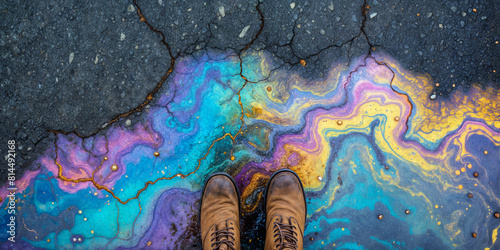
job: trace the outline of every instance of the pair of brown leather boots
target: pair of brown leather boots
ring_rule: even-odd
[[[266,225],[266,236],[265,249],[303,249],[303,233],[307,211],[304,191],[300,179],[295,172],[287,169],[283,169],[276,172],[272,175],[268,183],[265,197]],[[238,190],[233,179],[228,175],[224,173],[219,173],[211,176],[207,179],[202,196],[200,212],[201,235],[203,249],[240,249],[240,199]]]

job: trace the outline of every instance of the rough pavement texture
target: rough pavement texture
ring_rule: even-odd
[[[437,95],[448,96],[453,89],[453,84],[468,89],[472,83],[496,83],[496,87],[499,87],[499,72],[500,59],[499,55],[500,47],[498,43],[500,36],[498,27],[500,18],[500,3],[496,1],[476,1],[472,0],[454,1],[420,1],[416,4],[408,4],[404,1],[372,1],[370,12],[365,30],[371,42],[397,59],[409,70],[430,74],[434,81],[441,85],[435,90]]]
[[[147,104],[148,96],[167,74],[171,64],[170,54],[175,58],[206,51],[229,50],[241,52],[253,38],[257,37],[249,49],[266,51],[274,54],[279,65],[296,70],[306,77],[322,77],[332,63],[351,60],[374,50],[388,53],[408,69],[428,74],[441,85],[434,90],[440,98],[445,98],[456,88],[466,89],[475,82],[499,87],[498,73],[500,46],[499,21],[500,5],[494,1],[404,1],[328,1],[324,2],[302,1],[209,1],[192,3],[185,1],[138,1],[138,5],[126,0],[89,2],[57,1],[35,1],[28,3],[24,1],[2,0],[0,4],[1,18],[0,43],[1,66],[0,75],[0,118],[1,154],[6,155],[7,139],[15,139],[17,143],[18,176],[53,140],[54,131],[75,132],[82,136],[92,135],[111,122],[131,119],[141,111],[132,112],[121,120],[115,117]],[[5,168],[0,168],[0,182],[6,180]],[[142,10],[143,21],[138,14],[138,6]],[[165,35],[164,44],[159,32]],[[307,63],[307,67],[301,66],[301,61]],[[158,31],[154,33],[147,24]]]
[[[0,38],[1,71],[0,82],[1,107],[0,119],[1,123],[0,130],[2,155],[5,154],[8,139],[16,139],[18,145],[17,166],[26,167],[47,145],[50,130],[75,131],[83,135],[89,135],[108,122],[118,114],[127,112],[142,103],[149,92],[153,90],[170,66],[169,55],[164,46],[158,42],[158,36],[140,21],[135,10],[128,1],[101,1],[90,3],[67,1],[63,3],[56,1],[2,1],[0,7],[2,15]],[[7,175],[2,175],[0,180],[4,181]],[[18,175],[23,169],[18,169]]]

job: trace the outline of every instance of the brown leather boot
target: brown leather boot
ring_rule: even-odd
[[[239,223],[240,207],[240,199],[238,190],[232,177],[224,173],[217,173],[209,177],[206,181],[202,196],[200,208],[200,222],[202,242],[202,247],[206,250],[219,249],[223,250],[230,249],[235,250],[240,248],[240,227]]]
[[[304,190],[300,179],[295,172],[288,169],[283,169],[274,173],[271,177],[267,186],[265,206],[266,216],[266,236],[265,249],[292,249],[296,250],[303,249],[303,233],[307,211]]]

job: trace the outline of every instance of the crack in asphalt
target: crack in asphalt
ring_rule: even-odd
[[[98,183],[95,178],[95,173],[100,170],[107,157],[105,156],[97,167],[92,173],[91,177],[75,179],[67,178],[63,173],[63,166],[57,161],[59,156],[58,137],[54,140],[55,155],[54,162],[58,168],[58,175],[56,178],[66,182],[78,183],[83,182],[91,182],[99,190],[104,190],[111,194],[116,200],[122,204],[126,204],[130,201],[139,198],[140,194],[150,186],[161,180],[169,180],[177,177],[184,178],[194,174],[200,168],[202,161],[206,159],[214,145],[218,142],[228,137],[232,140],[232,146],[230,156],[231,162],[235,159],[233,155],[233,150],[236,143],[236,138],[241,135],[245,123],[244,118],[244,107],[241,98],[241,93],[249,83],[256,83],[267,80],[271,76],[273,71],[283,66],[283,65],[271,70],[269,74],[266,78],[254,82],[249,80],[243,73],[243,64],[242,53],[248,50],[253,43],[257,40],[264,28],[265,19],[260,9],[260,2],[257,2],[256,9],[259,14],[261,23],[260,28],[249,43],[248,43],[236,53],[239,59],[239,66],[240,70],[238,74],[244,81],[243,85],[236,94],[241,111],[240,119],[241,123],[239,129],[235,134],[227,133],[212,141],[204,156],[198,159],[198,165],[194,170],[186,174],[179,173],[166,177],[160,177],[153,181],[147,181],[142,189],[138,190],[135,196],[124,200],[115,195],[112,190],[104,185]],[[173,71],[177,57],[173,56],[170,46],[165,39],[165,35],[160,31],[156,29],[148,22],[136,0],[132,0],[136,8],[141,22],[143,22],[154,32],[161,36],[161,43],[165,45],[169,53],[171,62],[170,67],[152,92],[148,94],[145,101],[137,107],[125,113],[118,115],[109,122],[108,125],[100,128],[92,134],[87,136],[83,136],[74,131],[69,132],[59,131],[50,131],[56,135],[60,133],[65,135],[74,134],[83,139],[88,138],[96,134],[103,129],[121,119],[141,110],[154,99],[154,96],[163,85],[163,84]],[[320,55],[323,51],[333,47],[340,47],[349,43],[351,47],[353,42],[363,34],[369,46],[368,54],[364,59],[364,64],[358,65],[354,70],[350,71],[348,76],[343,85],[346,98],[341,107],[348,102],[349,96],[347,92],[347,86],[350,82],[353,75],[362,67],[366,67],[368,58],[372,59],[379,65],[384,66],[390,70],[393,75],[390,84],[392,90],[399,95],[405,96],[410,104],[408,95],[397,92],[392,85],[395,75],[394,71],[384,62],[380,62],[374,58],[371,51],[375,48],[371,43],[364,29],[367,18],[367,14],[369,7],[366,0],[361,8],[363,18],[361,27],[359,32],[356,36],[339,46],[335,45],[327,46],[316,53],[308,56],[306,59]],[[175,99],[177,86],[174,85],[175,89],[171,100],[164,106],[169,114],[173,115],[168,106]],[[295,35],[295,31],[289,43],[291,47]],[[105,134],[107,149],[108,140]],[[90,150],[88,152],[96,157]],[[407,124],[409,117],[406,117]],[[102,177],[98,180],[103,181]],[[110,176],[108,175],[104,180]]]
[[[177,56],[174,57],[170,46],[166,41],[165,35],[160,31],[156,29],[151,25],[143,14],[140,7],[137,2],[137,0],[132,0],[133,3],[136,9],[141,22],[143,22],[147,25],[150,30],[161,36],[160,42],[165,46],[169,54],[170,58],[170,67],[160,80],[153,90],[147,95],[144,102],[140,104],[136,107],[124,113],[118,114],[103,126],[99,128],[93,132],[87,135],[83,135],[79,134],[76,130],[71,131],[55,130],[50,130],[49,132],[57,134],[61,133],[65,135],[74,134],[81,138],[88,138],[95,135],[101,131],[101,130],[106,128],[110,125],[116,122],[120,119],[125,118],[132,114],[140,111],[146,106],[153,100],[155,95],[163,85],[164,82],[166,81],[173,71],[177,58]]]
[[[274,55],[285,63],[274,69],[279,69],[285,65],[296,66],[300,64],[304,65],[302,60],[308,61],[314,57],[318,57],[315,62],[319,59],[320,54],[332,48],[341,48],[345,46],[349,46],[347,57],[350,62],[352,58],[350,53],[352,46],[356,39],[360,38],[363,35],[366,40],[370,50],[367,52],[371,54],[371,50],[379,46],[371,43],[369,38],[365,31],[365,24],[367,20],[367,14],[369,7],[367,0],[365,0],[361,8],[362,19],[360,29],[358,33],[350,39],[342,42],[340,45],[334,43],[325,47],[321,48],[315,52],[308,55],[302,57],[296,54],[294,49],[293,42],[296,36],[296,30],[298,18],[294,21],[294,25],[292,29],[292,36],[289,42],[285,44],[273,44],[280,48],[289,47],[293,55],[296,59],[296,61],[292,62],[287,61],[284,57]]]
[[[391,79],[389,83],[392,91],[398,95],[403,97],[407,100],[405,101],[410,104],[410,109],[408,115],[404,117],[404,121],[406,126],[404,133],[405,135],[409,128],[408,123],[413,111],[413,104],[410,100],[409,95],[397,91],[393,86],[393,82],[396,75],[393,69],[385,62],[379,61],[373,56],[372,51],[375,51],[375,46],[371,44],[368,36],[365,31],[365,26],[367,19],[367,14],[369,9],[369,5],[367,4],[367,0],[364,0],[364,4],[361,8],[363,19],[359,35],[363,34],[369,46],[368,52],[363,61],[363,64],[358,65],[355,70],[351,71],[348,76],[346,81],[344,84],[344,89],[346,96],[345,102],[341,106],[345,105],[348,101],[347,85],[351,80],[352,75],[360,69],[358,68],[366,67],[367,63],[367,59],[371,59],[378,65],[383,66],[389,70],[392,75]]]
[[[99,184],[95,179],[95,173],[100,170],[103,164],[107,159],[106,155],[99,165],[92,173],[91,177],[75,179],[69,178],[63,175],[63,166],[57,161],[59,154],[59,148],[57,142],[57,135],[54,142],[55,152],[54,162],[58,168],[58,174],[57,178],[63,181],[75,183],[86,182],[90,182],[99,190],[104,190],[111,194],[116,200],[122,204],[126,204],[130,201],[139,198],[140,194],[150,186],[161,180],[169,180],[176,177],[185,178],[195,173],[200,167],[202,162],[209,155],[211,148],[218,142],[230,136],[234,146],[236,137],[241,134],[244,123],[244,108],[241,99],[241,92],[248,83],[255,83],[248,80],[243,74],[243,61],[240,55],[250,47],[262,32],[264,25],[264,17],[259,7],[260,6],[260,2],[255,6],[261,18],[261,25],[258,32],[248,44],[243,49],[239,50],[238,55],[240,62],[240,70],[239,75],[246,83],[238,90],[238,102],[241,108],[241,114],[240,119],[242,123],[237,133],[234,135],[227,133],[220,137],[214,140],[203,157],[198,160],[198,165],[192,172],[185,174],[180,173],[172,175],[168,177],[160,177],[153,181],[147,181],[142,189],[138,190],[135,196],[124,200],[115,195],[115,193],[111,189],[104,185]],[[132,113],[140,110],[152,100],[154,95],[171,73],[173,70],[176,58],[171,56],[171,62],[171,66],[154,91],[148,95],[147,99],[143,104],[127,113],[120,115],[109,124],[113,123],[123,116],[127,116]],[[145,23],[153,31],[160,34],[162,37],[162,43],[165,44],[171,55],[170,46],[166,43],[164,34],[160,31],[157,30],[148,23],[135,0],[134,3],[141,21]],[[234,161],[233,149],[231,149],[230,159]],[[57,131],[52,131],[55,133],[71,134]],[[79,136],[76,132],[74,134],[84,139],[90,136],[85,137]],[[106,145],[108,142],[107,137],[106,139]]]

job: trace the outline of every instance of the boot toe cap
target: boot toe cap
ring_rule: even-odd
[[[205,196],[215,195],[220,196],[230,197],[236,195],[236,191],[234,186],[231,180],[227,177],[223,175],[216,175],[218,176],[213,176],[208,182],[206,186],[205,192]]]
[[[282,192],[286,193],[295,192],[301,193],[303,192],[302,187],[299,180],[293,173],[289,172],[281,172],[271,180],[271,183],[269,189],[273,192]]]

